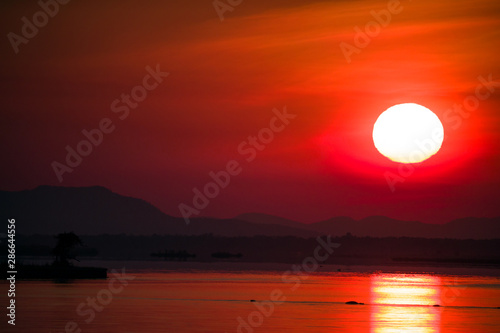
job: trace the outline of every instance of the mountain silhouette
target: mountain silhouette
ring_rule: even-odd
[[[384,237],[422,237],[431,238],[486,239],[500,238],[500,218],[477,218],[471,217],[455,220],[442,225],[428,224],[415,221],[402,221],[383,216],[373,216],[358,220],[347,217],[337,217],[314,223],[306,224],[271,215],[256,213],[243,214],[231,219],[201,218],[192,218],[188,226],[182,218],[168,215],[144,200],[120,195],[100,186],[86,187],[70,187],[40,186],[32,190],[16,191],[0,191],[0,207],[5,221],[9,218],[16,218],[16,232],[24,235],[39,234],[51,235],[71,231],[81,235],[116,234],[147,235],[157,234],[184,235],[193,235],[210,234],[221,236],[252,236],[256,235],[310,237],[322,234],[329,234],[333,236],[340,236],[350,233],[357,236]]]
[[[280,236],[287,236],[291,235],[305,237],[315,236],[317,232],[276,225],[261,225],[236,219],[195,218],[187,225],[183,218],[170,216],[164,213],[149,203],[143,200],[119,195],[101,186],[87,187],[64,187],[40,186],[34,189],[16,192],[0,191],[1,210],[6,215],[3,219],[16,218],[16,232],[23,234],[54,234],[71,231],[81,235],[114,234],[131,234],[138,235],[169,234],[190,235],[211,234],[226,236],[252,236],[257,235]]]
[[[403,221],[383,216],[372,216],[359,220],[355,220],[349,217],[339,216],[327,220],[309,224],[304,224],[278,217],[262,214],[242,214],[237,217],[254,223],[272,223],[286,226],[297,227],[297,223],[307,230],[315,231],[321,234],[329,234],[333,236],[340,236],[350,233],[359,237],[412,237],[435,238],[468,239],[493,239],[500,238],[500,218],[482,218],[470,217],[454,220],[445,224],[428,224],[416,221]]]

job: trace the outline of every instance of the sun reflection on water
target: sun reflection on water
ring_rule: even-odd
[[[427,275],[406,275],[382,274],[372,276],[370,289],[371,297],[370,303],[373,304],[371,315],[371,333],[378,333],[408,332],[417,333],[438,333],[440,330],[440,310],[432,305],[439,304],[440,296],[440,286],[441,280],[439,277]]]

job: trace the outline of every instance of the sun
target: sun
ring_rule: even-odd
[[[389,108],[380,115],[374,124],[373,133],[373,139],[376,149],[383,155],[395,162],[404,163],[419,163],[429,158],[438,152],[441,147],[444,136],[444,129],[442,124],[438,117],[432,111],[425,107],[414,103],[404,103],[395,105]]]

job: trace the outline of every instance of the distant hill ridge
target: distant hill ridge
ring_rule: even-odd
[[[188,226],[182,218],[168,215],[144,200],[120,195],[100,186],[84,187],[70,187],[40,186],[35,189],[15,192],[7,191],[0,191],[0,203],[4,221],[8,218],[16,218],[17,233],[27,234],[55,234],[60,232],[69,231],[84,235],[112,234],[150,235],[155,234],[190,235],[211,234],[223,236],[253,236],[258,235],[311,237],[321,234],[330,234],[334,236],[341,236],[350,233],[357,236],[388,237],[412,237],[474,239],[489,239],[500,238],[500,218],[477,218],[471,217],[455,220],[443,225],[426,224],[418,221],[401,221],[382,216],[373,216],[358,220],[347,217],[336,217],[316,223],[306,224],[271,215],[255,213],[243,214],[231,219],[193,218]]]

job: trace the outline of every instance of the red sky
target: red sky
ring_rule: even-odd
[[[43,185],[78,186],[101,185],[123,195],[144,198],[168,214],[180,216],[178,204],[192,205],[193,190],[210,182],[209,172],[222,170],[230,160],[239,161],[242,172],[231,179],[231,183],[199,213],[204,216],[229,217],[248,212],[263,212],[310,223],[338,215],[360,218],[372,215],[383,215],[400,219],[439,223],[466,216],[500,216],[498,201],[500,158],[500,66],[498,60],[500,32],[500,3],[496,1],[401,1],[390,21],[347,61],[339,45],[343,42],[354,45],[355,27],[363,29],[373,18],[370,11],[387,11],[387,1],[243,1],[220,19],[211,1],[104,1],[72,1],[59,7],[59,12],[15,53],[7,34],[21,35],[23,15],[31,19],[40,8],[36,1],[10,1],[1,3],[0,27],[4,37],[0,47],[2,66],[0,77],[2,156],[1,190],[21,190]],[[441,151],[406,175],[400,173],[400,166],[377,153],[370,134],[377,116],[394,103],[416,102],[433,110],[442,120],[446,135]],[[65,163],[67,145],[74,148],[84,138],[81,131],[95,129],[103,118],[109,118],[115,129],[70,173],[63,173],[61,183],[52,168],[53,161]],[[147,66],[157,67],[170,74],[123,120],[110,108],[113,101],[143,82]],[[284,110],[296,116],[250,163],[237,151],[240,144],[266,127],[274,116],[273,109]],[[452,108],[474,100],[480,77],[496,80],[479,91],[490,94],[472,112],[459,114]],[[392,190],[385,178],[388,172],[401,178]]]

